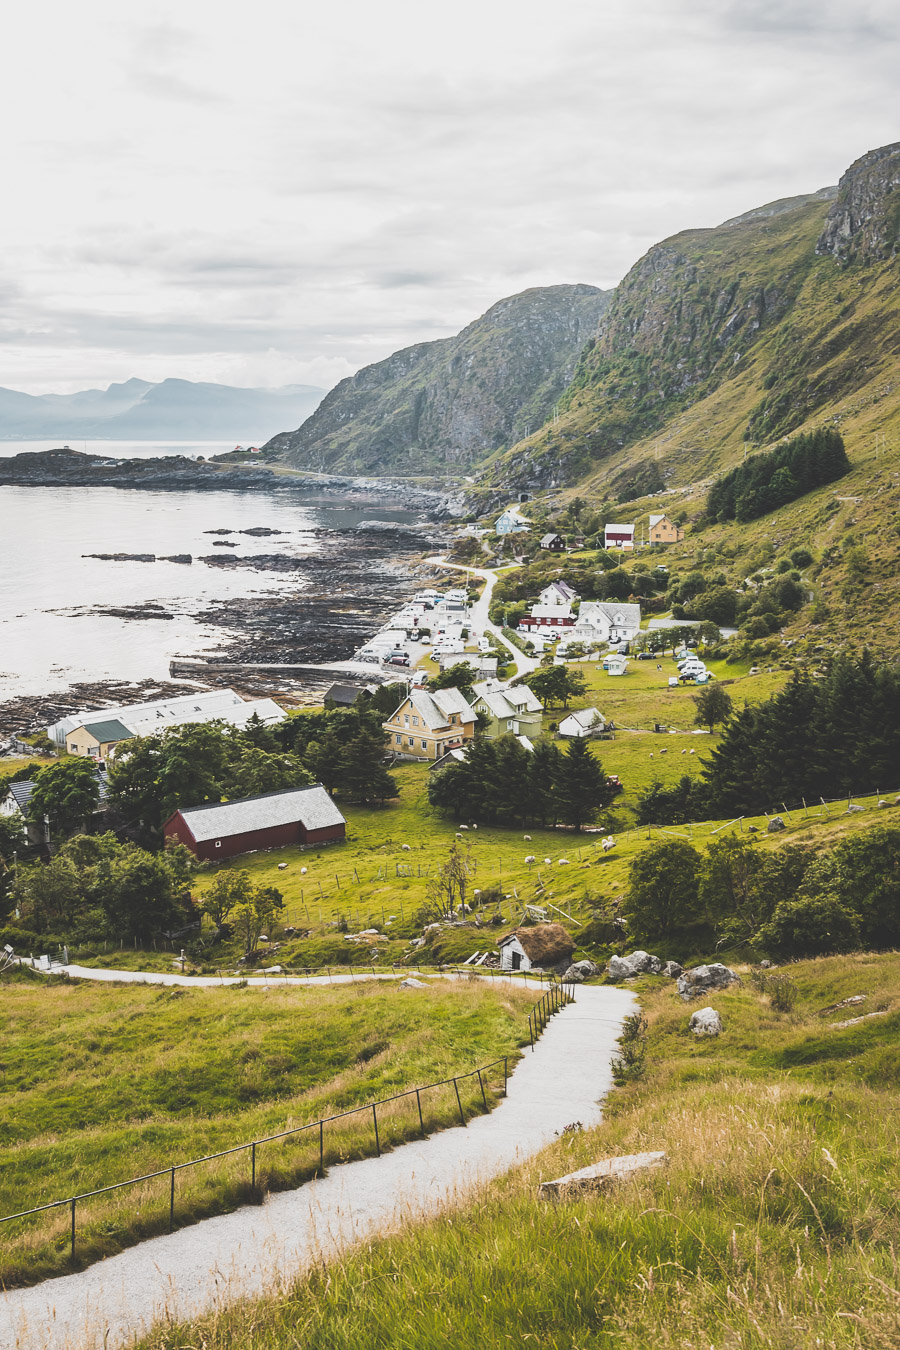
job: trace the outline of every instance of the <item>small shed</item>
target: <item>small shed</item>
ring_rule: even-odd
[[[69,753],[104,760],[114,754],[119,743],[132,738],[135,733],[116,718],[84,724],[69,733],[66,738],[66,748]]]
[[[607,728],[606,718],[595,708],[588,708],[571,713],[559,723],[559,734],[566,737],[579,739],[605,735]]]
[[[236,801],[187,807],[177,810],[163,825],[164,838],[185,845],[201,860],[214,861],[254,851],[294,845],[305,847],[341,841],[345,838],[346,820],[324,787],[317,785],[278,791]]]
[[[565,541],[562,535],[558,533],[547,533],[540,539],[540,549],[549,551],[560,552],[565,551]]]
[[[520,928],[500,939],[498,943],[501,959],[501,970],[511,970],[552,969],[558,966],[570,964],[575,944],[567,930],[560,923],[540,923],[535,925]]]
[[[365,686],[360,686],[343,683],[334,683],[325,694],[323,702],[326,708],[334,708],[353,707],[356,703]]]

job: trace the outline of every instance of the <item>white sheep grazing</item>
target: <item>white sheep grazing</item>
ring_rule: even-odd
[[[301,870],[301,875],[304,876],[306,875],[308,871],[308,867],[302,867]]]
[[[545,865],[551,865],[552,861],[552,859],[548,857],[545,857],[544,862]]]
[[[569,860],[565,858],[560,858],[557,864],[561,866],[564,865],[569,865]]]
[[[473,823],[471,827],[473,830],[477,830],[479,826],[475,823]]]
[[[653,752],[650,752],[649,757],[652,758],[654,757]]]
[[[462,835],[460,832],[456,832],[455,837],[458,839],[462,839]]]
[[[278,870],[286,870],[288,864],[283,862],[278,864]]]
[[[401,847],[403,851],[409,851],[411,850],[411,846],[407,844],[403,844]]]
[[[689,750],[690,755],[694,755],[695,754],[695,750],[693,748]]]
[[[466,825],[461,825],[460,828],[462,830],[468,830],[469,827]]]
[[[529,842],[533,841],[532,840],[532,836],[525,834],[523,837],[524,841]]]
[[[529,866],[533,865],[535,863],[536,859],[534,855],[529,855],[525,857],[525,864]]]

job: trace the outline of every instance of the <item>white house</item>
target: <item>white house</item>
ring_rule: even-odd
[[[628,660],[624,655],[617,653],[611,652],[604,658],[603,668],[609,676],[624,676],[627,670]]]
[[[540,606],[549,606],[560,605],[571,606],[580,598],[577,592],[565,580],[558,580],[550,583],[540,593],[539,600]]]
[[[587,645],[632,641],[640,629],[641,621],[640,605],[635,603],[583,601],[573,628],[566,636],[571,640],[580,641]]]
[[[536,695],[525,685],[502,687],[495,681],[488,680],[473,685],[473,709],[490,720],[485,734],[491,739],[510,733],[517,735],[540,736],[542,721],[542,705]]]
[[[606,524],[604,532],[604,546],[606,550],[614,549],[627,550],[632,550],[634,546],[635,523],[629,524]]]
[[[559,734],[566,737],[581,739],[601,735],[606,732],[607,724],[605,717],[595,708],[587,708],[570,714],[559,723]]]
[[[496,535],[504,535],[529,531],[531,525],[519,516],[511,507],[501,514],[496,523],[495,528]]]

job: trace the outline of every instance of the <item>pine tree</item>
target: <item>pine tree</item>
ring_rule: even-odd
[[[558,813],[562,820],[580,831],[583,825],[594,819],[598,810],[613,799],[601,762],[591,753],[586,739],[575,739],[567,754],[561,756],[556,775],[554,798]]]

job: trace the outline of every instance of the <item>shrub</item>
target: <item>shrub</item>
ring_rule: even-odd
[[[779,954],[795,957],[826,955],[850,950],[859,945],[861,925],[859,915],[834,893],[824,893],[811,896],[799,896],[791,900],[781,902],[776,908],[771,920],[760,931],[760,941],[765,948]]]
[[[792,1012],[798,998],[799,990],[795,982],[790,976],[759,969],[751,973],[751,982],[758,991],[768,996],[772,1007],[779,1012]]]
[[[648,1023],[641,1012],[625,1017],[619,1045],[620,1054],[611,1060],[611,1070],[614,1083],[619,1086],[638,1080],[644,1076]]]

